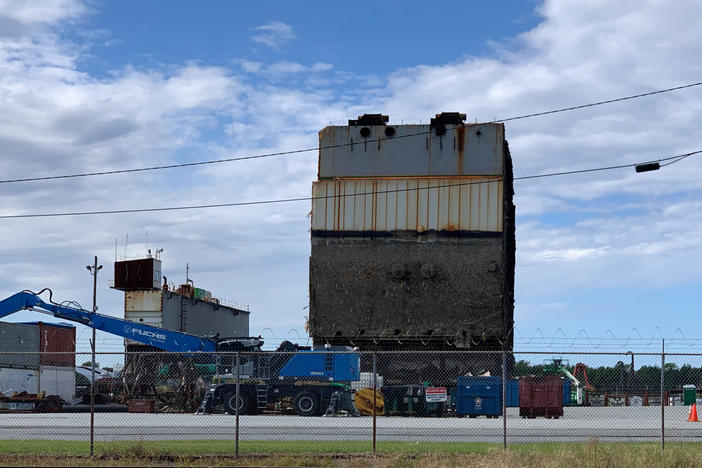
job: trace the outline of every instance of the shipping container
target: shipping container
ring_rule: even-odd
[[[11,396],[16,393],[26,392],[32,394],[38,394],[38,389],[39,371],[35,369],[4,368],[0,367],[0,393],[5,396]]]
[[[423,125],[369,125],[329,126],[319,131],[319,156],[318,175],[320,180],[347,177],[408,177],[480,175],[502,175],[504,170],[504,125],[500,123],[462,124],[458,125],[447,124],[443,126],[446,133],[437,136],[437,126]],[[393,133],[389,137],[386,132]]]
[[[456,413],[459,417],[467,415],[473,417],[484,415],[490,417],[496,417],[502,414],[502,377],[483,377],[459,376],[457,380],[456,403]]]
[[[121,290],[139,290],[160,289],[161,285],[161,261],[154,258],[146,258],[137,260],[119,261],[114,263],[114,283],[113,288]]]
[[[420,233],[431,231],[470,231],[501,232],[503,219],[503,181],[496,179],[462,177],[447,179],[377,179],[318,181],[313,183],[312,231],[348,231],[357,232],[414,231]]]
[[[194,288],[194,296],[196,299],[205,300],[210,300],[212,296],[210,291],[204,290],[206,289],[199,288],[195,287],[197,288]]]
[[[57,366],[47,366],[41,365],[39,371],[39,392],[44,391],[46,396],[53,395],[58,396],[66,402],[70,404],[74,400],[76,391],[76,376],[75,367]]]
[[[564,399],[563,390],[563,379],[558,377],[550,376],[529,376],[519,378],[519,392],[520,416],[524,418],[534,418],[540,416],[548,418],[558,418],[563,416],[563,403]]]
[[[26,368],[31,369],[38,369],[40,364],[39,343],[39,326],[6,322],[0,322],[0,367]]]
[[[55,366],[75,366],[76,332],[75,326],[68,324],[63,324],[40,322],[29,322],[25,324],[39,326],[39,350],[41,351],[40,360],[40,365]]]

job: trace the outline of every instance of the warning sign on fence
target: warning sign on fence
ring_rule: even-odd
[[[447,402],[447,391],[446,387],[426,387],[425,392],[426,402],[430,403],[433,402]]]

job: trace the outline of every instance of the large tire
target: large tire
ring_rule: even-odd
[[[240,392],[238,401],[239,411],[239,415],[249,414],[251,410],[250,399],[246,393]],[[237,400],[235,392],[230,392],[226,397],[225,401],[225,405],[229,414],[235,415],[237,410],[236,403]]]
[[[296,413],[301,416],[314,416],[319,414],[320,405],[318,397],[312,393],[307,391],[302,391],[295,396],[293,406]]]

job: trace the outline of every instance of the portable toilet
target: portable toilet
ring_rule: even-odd
[[[688,385],[683,385],[683,405],[691,405],[696,403],[696,386],[691,384],[686,384]]]

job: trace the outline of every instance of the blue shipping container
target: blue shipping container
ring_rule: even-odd
[[[485,415],[488,416],[497,416],[502,414],[502,379],[499,377],[481,377],[459,376],[457,381],[456,402],[456,414],[460,416],[466,415],[473,416]]]

